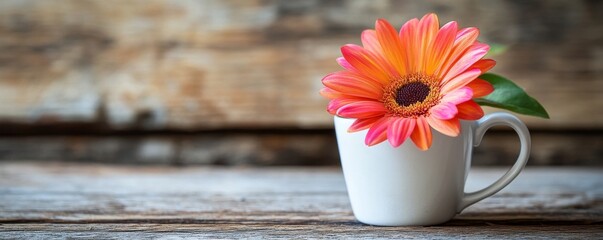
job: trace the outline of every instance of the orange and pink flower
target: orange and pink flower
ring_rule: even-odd
[[[329,113],[342,117],[356,119],[348,131],[354,132],[368,129],[365,140],[366,145],[371,146],[388,140],[392,146],[398,147],[409,138],[422,150],[428,149],[432,142],[432,128],[448,136],[457,136],[460,131],[460,120],[476,120],[484,115],[482,108],[471,99],[487,95],[493,91],[492,84],[477,77],[495,66],[495,60],[482,59],[489,49],[489,45],[476,41],[480,31],[476,28],[458,28],[457,22],[451,21],[440,28],[436,14],[427,14],[421,20],[413,19],[405,23],[398,33],[387,20],[377,19],[375,29],[364,30],[361,36],[362,46],[348,44],[341,48],[342,56],[336,60],[345,69],[325,76],[322,81],[325,86],[321,91],[322,95],[330,99],[327,109]]]

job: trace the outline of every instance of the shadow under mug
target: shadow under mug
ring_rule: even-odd
[[[456,137],[449,137],[432,129],[433,138],[432,145],[427,151],[420,151],[409,138],[399,148],[392,147],[387,141],[370,147],[365,145],[364,140],[367,130],[354,133],[346,132],[355,119],[334,118],[341,161],[348,193],[354,215],[361,222],[372,225],[389,226],[433,225],[448,221],[467,207],[498,192],[512,181],[524,167],[529,157],[531,142],[527,126],[516,117],[507,113],[499,112],[486,115],[478,121],[461,121],[461,133]],[[518,133],[521,147],[518,159],[511,169],[506,174],[489,186],[477,192],[464,193],[465,182],[470,168],[473,148],[479,145],[484,134],[488,129],[496,125],[510,126]]]

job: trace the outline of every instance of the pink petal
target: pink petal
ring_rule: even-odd
[[[329,102],[327,106],[327,111],[331,114],[336,114],[337,110],[345,104],[342,104],[341,99],[334,99],[330,101]]]
[[[457,89],[461,88],[465,86],[469,83],[477,78],[481,73],[482,72],[478,69],[471,69],[453,78],[444,84],[441,90],[442,93],[446,94]]]
[[[350,64],[344,59],[346,58],[340,57],[336,59],[337,63],[342,67],[347,70],[352,71],[358,71]]]
[[[452,103],[448,102],[441,102],[435,106],[430,109],[430,112],[431,116],[435,117],[442,120],[446,120],[454,118],[457,115],[458,111],[456,105]]]
[[[471,67],[475,63],[483,57],[488,51],[490,47],[486,44],[476,43],[470,47],[458,60],[454,62],[452,66],[448,71],[443,78],[442,82],[445,83],[449,81],[456,76],[460,74]]]
[[[383,103],[374,101],[356,101],[343,106],[337,111],[337,115],[346,118],[368,118],[380,116],[384,115],[386,111],[385,106],[384,108]]]
[[[398,118],[392,117],[394,118],[390,118],[389,125],[387,131],[388,140],[393,147],[397,147],[401,145],[411,134],[414,129],[416,121],[415,119],[407,118]]]
[[[382,142],[386,140],[387,139],[387,135],[386,131],[388,127],[388,122],[389,118],[384,117],[378,121],[373,124],[368,131],[366,136],[365,139],[365,144],[369,146],[372,146]]]
[[[361,37],[362,44],[364,48],[376,54],[380,54],[383,52],[380,44],[377,37],[376,32],[376,31],[371,29],[367,29],[362,32]]]
[[[454,42],[454,46],[448,56],[445,56],[445,60],[439,69],[436,74],[438,77],[443,78],[444,76],[450,69],[454,64],[466,51],[471,45],[475,43],[479,34],[479,30],[476,28],[464,28],[457,33],[456,38]]]
[[[470,100],[473,96],[473,90],[469,87],[463,87],[450,92],[449,92],[442,97],[441,102],[446,102],[456,104],[454,105]]]
[[[458,26],[456,22],[452,21],[444,25],[439,31],[437,35],[433,46],[430,52],[426,70],[426,73],[430,75],[434,73],[441,68],[443,63],[449,55],[454,45],[454,40],[456,36]]]
[[[455,39],[455,44],[461,44],[458,46],[464,46],[466,47],[472,44],[477,38],[479,34],[479,29],[478,29],[474,27],[467,27],[469,28],[464,28],[459,30]]]
[[[339,98],[331,100],[328,105],[327,107],[327,111],[331,114],[336,114],[339,109],[340,108],[348,104],[359,101],[364,101],[366,100],[361,98],[347,97],[342,97],[344,98]]]
[[[430,126],[441,133],[446,135],[449,136],[454,137],[458,136],[458,135],[460,131],[460,122],[458,118],[454,118],[447,120],[442,120],[437,118],[433,116],[430,116],[426,118],[426,119]]]

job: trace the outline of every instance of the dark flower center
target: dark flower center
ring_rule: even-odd
[[[418,102],[421,102],[426,99],[429,94],[431,90],[429,86],[421,82],[411,82],[402,86],[396,91],[395,100],[400,106],[406,107]]]

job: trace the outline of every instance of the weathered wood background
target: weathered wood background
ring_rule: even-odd
[[[312,239],[316,238],[391,239],[407,238],[428,239],[601,239],[603,235],[603,172],[602,168],[527,168],[508,186],[499,193],[468,208],[449,222],[439,226],[423,227],[375,227],[362,224],[354,219],[345,188],[344,178],[338,168],[281,168],[149,167],[115,166],[82,164],[52,164],[1,162],[0,167],[0,239],[92,238],[97,239],[151,238],[155,237],[229,239],[256,238]],[[470,173],[466,190],[471,191],[480,190],[504,174],[505,168],[476,168]]]
[[[551,152],[535,149],[544,158],[536,163],[548,164],[557,162],[566,155],[574,156],[574,163],[592,164],[602,148],[603,110],[603,1],[442,1],[344,0],[326,1],[249,1],[205,0],[201,1],[119,0],[5,0],[0,2],[0,139],[0,160],[16,156],[33,159],[65,159],[52,151],[68,153],[72,160],[95,159],[97,153],[125,159],[151,151],[150,158],[135,158],[142,162],[168,158],[171,163],[187,162],[192,153],[182,150],[199,146],[218,138],[223,150],[198,153],[204,157],[233,154],[266,163],[274,163],[274,152],[299,152],[296,163],[326,163],[337,162],[331,131],[331,116],[325,112],[326,101],[318,95],[322,76],[338,69],[334,59],[340,55],[339,46],[348,43],[358,43],[361,30],[372,27],[376,18],[386,18],[398,26],[408,19],[421,16],[427,12],[437,12],[442,22],[458,20],[461,26],[475,26],[481,28],[481,41],[506,45],[509,50],[496,57],[499,65],[492,71],[508,76],[541,101],[551,115],[551,120],[522,117],[543,143]],[[514,155],[512,148],[503,147],[502,156],[498,153],[490,156],[487,161],[501,163],[497,158],[506,159]],[[278,130],[276,139],[259,133],[276,129],[302,129],[292,134]],[[313,130],[318,141],[299,143],[313,134],[303,133],[303,129]],[[213,162],[238,163],[237,157],[227,156]],[[135,134],[138,142],[118,137],[125,132]],[[515,141],[511,135],[504,133],[499,138]],[[27,146],[36,146],[42,150],[31,153]],[[583,148],[578,155],[568,146]],[[170,133],[194,132],[183,137]],[[237,153],[225,148],[236,145]],[[496,152],[494,145],[483,152]],[[17,140],[6,135],[20,135]],[[167,141],[155,141],[156,136]]]

